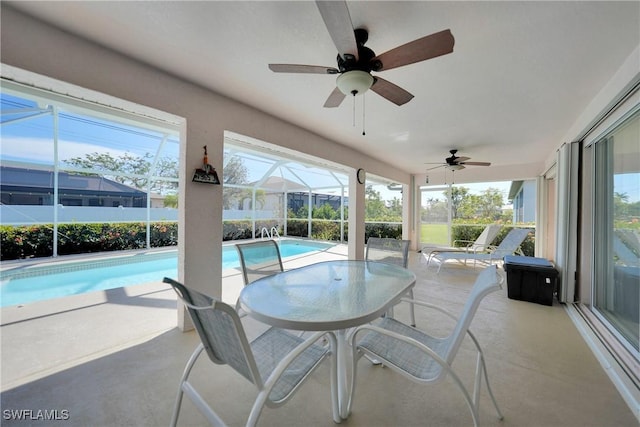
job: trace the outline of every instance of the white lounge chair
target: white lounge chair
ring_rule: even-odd
[[[445,261],[454,260],[461,262],[469,260],[474,260],[474,266],[476,262],[481,262],[489,264],[503,260],[504,256],[517,253],[522,255],[521,245],[529,233],[534,231],[532,229],[524,228],[513,228],[505,237],[497,247],[490,247],[488,253],[479,253],[451,251],[439,252],[433,255],[429,260],[428,267],[433,260],[439,260],[438,274]]]
[[[422,250],[423,255],[426,257],[428,262],[430,261],[431,257],[440,252],[470,252],[474,253],[485,252],[489,250],[490,246],[495,239],[502,228],[502,225],[498,224],[489,224],[484,229],[480,235],[474,241],[457,239],[453,243],[453,247],[442,247],[424,246]]]
[[[503,418],[490,386],[483,352],[478,341],[469,329],[474,316],[481,301],[488,294],[501,288],[504,278],[495,265],[488,267],[480,273],[472,289],[460,318],[439,307],[416,300],[410,301],[420,308],[434,309],[457,321],[449,336],[442,338],[430,335],[423,331],[400,322],[387,316],[374,324],[360,326],[354,332],[351,338],[354,351],[354,368],[352,372],[349,411],[353,402],[357,370],[355,365],[362,355],[381,361],[383,365],[417,383],[436,383],[450,376],[461,391],[471,412],[474,425],[478,426],[478,416],[479,396],[483,377],[499,418]],[[452,366],[462,341],[468,334],[477,349],[477,356],[473,398]],[[423,394],[412,394],[413,398],[424,399]],[[386,393],[383,385],[379,392]],[[386,394],[386,400],[394,396]]]
[[[617,262],[623,265],[631,267],[636,267],[640,266],[640,258],[638,254],[640,254],[640,246],[636,246],[638,241],[635,235],[630,232],[619,230],[615,230],[613,237],[613,249]]]

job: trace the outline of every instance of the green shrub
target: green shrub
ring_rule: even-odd
[[[391,238],[398,239],[402,239],[402,224],[375,223],[365,223],[365,243],[369,237]]]
[[[113,223],[91,224],[83,223],[81,224],[59,224],[58,229],[58,254],[62,255],[133,249],[141,249],[146,247],[146,223]],[[50,223],[36,226],[0,226],[0,260],[6,260],[36,257],[45,257],[53,255],[53,227]],[[176,222],[157,222],[151,224],[151,247],[177,246],[178,236],[178,226]]]
[[[317,240],[334,241],[340,241],[340,226],[339,222],[325,221],[312,221],[312,238]]]
[[[308,237],[308,220],[287,220],[287,236],[298,237],[304,238]]]
[[[53,255],[53,231],[45,226],[26,226],[20,227],[4,226],[0,226],[0,259],[16,259],[36,256],[40,257]]]
[[[251,221],[244,220],[242,221],[223,221],[223,241],[237,240],[242,239],[248,239],[252,237],[251,228]]]

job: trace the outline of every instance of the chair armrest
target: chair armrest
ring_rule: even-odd
[[[453,241],[453,246],[456,246],[456,243],[467,243],[467,247],[474,243],[476,241],[469,240],[457,239]]]
[[[399,301],[419,306],[433,309],[440,312],[457,321],[458,318],[454,314],[447,310],[439,306],[419,300],[412,299],[404,297]]]
[[[496,250],[498,246],[492,245],[487,245],[487,252],[491,253],[495,251]]]
[[[412,304],[427,308],[430,308],[440,312],[457,322],[458,318],[454,314],[447,310],[439,306],[422,301],[418,300],[414,300],[407,298],[401,298],[401,302],[412,303]],[[481,351],[481,347],[478,341],[475,336],[469,328],[466,332],[467,332],[478,350]],[[504,275],[500,274],[501,282],[500,280],[501,285],[504,280]],[[356,331],[351,334],[355,336]]]

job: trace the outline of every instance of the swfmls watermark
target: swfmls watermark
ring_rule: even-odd
[[[38,409],[36,410],[32,409],[4,409],[2,412],[2,417],[4,420],[19,421],[62,421],[70,419],[70,412],[66,409]]]

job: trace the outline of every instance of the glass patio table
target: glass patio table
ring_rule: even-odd
[[[415,285],[416,277],[412,271],[396,265],[371,261],[337,260],[321,262],[290,270],[260,279],[243,288],[239,298],[240,307],[254,318],[269,325],[291,330],[310,331],[335,331],[337,340],[337,361],[339,413],[342,419],[348,418],[348,369],[353,369],[347,336],[348,329],[373,321],[393,307]]]

